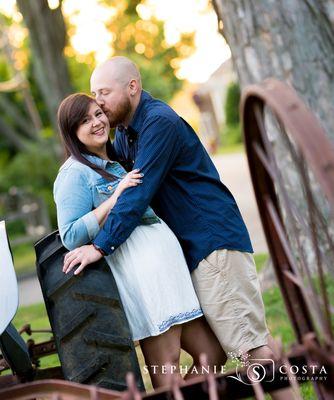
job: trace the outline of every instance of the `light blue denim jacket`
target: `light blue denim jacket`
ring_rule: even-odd
[[[95,156],[85,155],[86,158],[93,163],[104,168],[108,172],[118,177],[117,180],[111,182],[105,179],[94,170],[71,157],[61,166],[54,184],[54,198],[57,209],[57,214],[58,226],[62,242],[67,249],[72,250],[93,240],[98,233],[100,229],[97,219],[92,210],[97,207],[113,194],[118,184],[127,173],[124,169],[118,162],[110,162]],[[141,224],[150,224],[160,222],[159,219],[149,206],[141,220]]]

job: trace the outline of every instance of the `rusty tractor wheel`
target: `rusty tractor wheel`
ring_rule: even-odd
[[[325,363],[333,372],[334,364],[333,321],[333,292],[328,289],[334,282],[334,226],[333,222],[334,206],[334,147],[323,131],[313,114],[298,97],[291,87],[274,79],[270,79],[258,85],[249,86],[243,93],[242,102],[242,110],[244,133],[248,160],[259,211],[277,278],[297,340],[307,348],[309,359]],[[320,398],[326,398],[329,382],[315,384]]]
[[[58,232],[54,232],[36,243],[35,248],[37,260],[37,271],[61,364],[65,379],[74,382],[97,385],[101,387],[117,390],[126,390],[126,374],[129,370],[134,373],[138,388],[144,390],[139,366],[129,327],[112,273],[104,259],[91,265],[78,276],[73,275],[73,271],[66,276],[62,271],[63,257],[67,250],[63,247]]]

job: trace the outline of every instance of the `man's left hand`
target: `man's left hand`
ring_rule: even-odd
[[[65,255],[63,268],[63,272],[67,274],[76,266],[79,264],[79,267],[74,271],[74,275],[79,274],[86,266],[99,260],[103,257],[99,251],[95,249],[93,245],[84,245],[73,250],[69,252]]]

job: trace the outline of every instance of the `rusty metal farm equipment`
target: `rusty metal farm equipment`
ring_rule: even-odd
[[[264,398],[264,393],[289,386],[296,389],[294,398],[298,398],[298,383],[312,381],[318,399],[334,399],[333,291],[329,285],[334,282],[334,146],[325,135],[316,119],[290,87],[283,83],[272,79],[245,89],[242,99],[242,114],[246,148],[251,175],[262,222],[276,275],[296,337],[296,343],[285,356],[281,351],[281,359],[273,365],[264,364],[265,375],[255,380],[248,363],[240,370],[219,375],[207,374],[184,384],[178,382],[170,374],[170,387],[144,394],[138,366],[120,306],[116,287],[109,298],[102,297],[97,274],[105,269],[103,265],[92,266],[90,279],[97,279],[92,287],[77,284],[71,277],[63,278],[53,265],[56,253],[65,251],[55,233],[48,237],[41,250],[37,244],[38,271],[55,340],[37,345],[33,342],[25,346],[11,327],[7,340],[16,350],[16,359],[12,360],[3,345],[4,358],[0,359],[0,368],[12,368],[14,375],[0,376],[0,399],[122,399],[228,399],[254,396],[259,399]],[[62,367],[51,370],[39,370],[38,359],[42,354],[58,350]],[[67,295],[77,303],[73,325],[71,314],[62,302]],[[92,349],[84,351],[89,358],[77,360],[81,340]],[[121,375],[116,364],[120,358],[124,361]],[[324,379],[317,379],[321,368],[326,371]],[[21,357],[23,368],[16,368],[17,357]],[[109,320],[109,326],[99,326],[107,316]],[[114,285],[111,278],[104,275],[107,285]],[[95,304],[100,306],[101,317],[96,314]],[[97,324],[92,326],[88,322],[97,318]],[[98,343],[104,351],[93,349]],[[125,377],[125,369],[133,372]]]

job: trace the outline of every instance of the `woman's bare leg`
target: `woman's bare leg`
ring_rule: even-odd
[[[195,376],[202,374],[200,362],[200,354],[204,353],[207,355],[208,365],[211,371],[215,372],[214,366],[216,366],[216,372],[220,374],[221,368],[226,362],[227,357],[219,342],[204,317],[201,317],[182,325],[181,343],[181,347],[193,357],[193,364],[188,373],[184,378],[186,380]],[[197,370],[199,374],[195,374]]]
[[[169,364],[173,374],[177,374],[181,380],[181,377],[179,371],[179,363],[181,347],[181,333],[183,325],[177,325],[172,327],[166,332],[158,336],[152,336],[139,341],[150,375],[153,387],[156,388],[160,386],[164,386],[169,384],[170,378],[166,370],[166,364]]]

